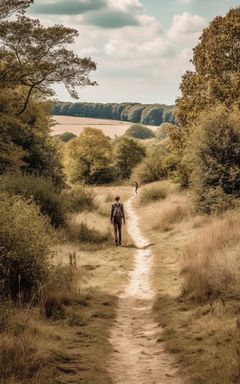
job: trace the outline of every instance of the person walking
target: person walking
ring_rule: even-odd
[[[123,204],[119,203],[120,197],[116,195],[115,200],[116,202],[112,204],[110,220],[113,225],[114,229],[115,243],[116,246],[120,246],[122,243],[122,223],[125,224],[125,217]]]
[[[139,186],[140,185],[136,182],[134,182],[135,184],[135,193],[137,194]]]

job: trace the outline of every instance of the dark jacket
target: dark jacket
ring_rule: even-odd
[[[112,203],[111,214],[110,218],[111,222],[112,222],[114,218],[114,209],[116,205],[120,205],[121,210],[122,214],[122,217],[119,218],[122,219],[125,221],[125,215],[124,211],[123,204],[119,203],[114,203],[113,205]]]

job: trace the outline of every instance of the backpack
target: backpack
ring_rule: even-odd
[[[122,205],[120,204],[116,204],[116,202],[113,206],[113,217],[122,218],[123,214],[122,213]]]

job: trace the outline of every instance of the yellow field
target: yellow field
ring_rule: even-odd
[[[56,125],[52,127],[52,135],[61,134],[65,132],[70,132],[76,135],[78,135],[83,131],[84,127],[91,127],[101,129],[104,133],[106,135],[112,138],[118,137],[123,135],[126,131],[133,123],[131,122],[126,122],[115,120],[99,119],[82,117],[64,116],[58,116],[54,115],[53,118],[56,123]],[[150,128],[154,130],[156,127],[151,126]]]

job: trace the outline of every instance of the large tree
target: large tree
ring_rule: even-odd
[[[145,148],[136,140],[126,136],[124,136],[116,140],[114,147],[114,153],[115,165],[119,178],[129,178],[134,167],[135,167],[141,162],[144,157],[146,153]]]
[[[65,170],[71,182],[84,182],[90,184],[99,184],[111,181],[112,173],[111,174],[112,152],[111,140],[100,130],[95,128],[87,127],[80,135],[80,136],[68,142],[65,148]]]
[[[76,30],[59,25],[47,27],[43,27],[38,20],[31,19],[24,16],[20,16],[15,20],[11,21],[7,20],[0,23],[0,83],[2,87],[14,88],[16,92],[19,86],[22,88],[22,104],[15,114],[20,115],[27,109],[31,96],[41,97],[52,96],[54,93],[52,86],[57,83],[63,83],[72,98],[79,98],[75,87],[83,87],[97,84],[89,80],[89,73],[96,68],[96,64],[89,58],[80,58],[72,51],[67,48],[67,45],[72,44],[78,35]]]
[[[196,126],[198,119],[202,112],[219,104],[222,104],[231,110],[232,105],[240,106],[240,95],[239,91],[240,83],[240,7],[230,10],[226,16],[222,17],[216,17],[203,32],[198,45],[194,49],[193,59],[194,71],[188,71],[184,74],[180,88],[182,93],[181,97],[177,99],[177,105],[176,114],[178,126],[171,130],[170,135],[172,138],[172,145],[181,160],[180,168],[185,185],[188,181],[189,173],[186,154],[191,143],[189,143],[189,139]]]

